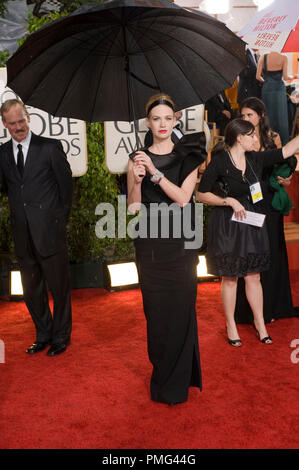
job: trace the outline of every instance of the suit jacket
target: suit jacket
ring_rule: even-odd
[[[239,76],[238,95],[237,99],[239,104],[248,97],[254,97],[261,98],[261,84],[256,78],[257,65],[255,62],[251,52],[248,48],[246,51],[246,59],[247,63],[246,67],[242,71]]]
[[[14,158],[12,140],[5,143],[0,147],[0,179],[3,189],[7,191],[11,213],[11,223],[15,246],[16,256],[23,257],[27,251],[27,239],[29,230],[35,246],[39,253],[43,256],[49,256],[60,251],[66,244],[66,224],[71,207],[72,193],[72,175],[70,167],[60,141],[36,135],[32,133],[32,135],[24,168],[24,175],[20,176]]]
[[[211,122],[215,122],[221,124],[223,120],[227,121],[228,122],[229,120],[221,111],[226,110],[230,112],[232,117],[233,115],[233,111],[231,107],[230,103],[226,96],[224,92],[220,92],[219,94],[209,99],[205,104],[205,108],[208,112],[208,121]],[[222,99],[221,99],[219,95],[221,95]]]

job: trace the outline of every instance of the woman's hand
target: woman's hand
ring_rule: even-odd
[[[242,220],[246,218],[246,211],[244,207],[237,199],[230,197],[228,197],[227,200],[227,204],[232,207],[235,216],[237,220]]]
[[[292,175],[288,176],[290,177],[282,178],[281,176],[277,176],[277,180],[280,185],[283,186],[289,186],[291,182]]]
[[[144,177],[146,173],[146,170],[144,165],[133,162],[133,172],[135,183],[140,184],[141,184]]]
[[[155,173],[156,169],[151,159],[145,152],[141,151],[136,151],[134,158],[133,157],[134,164],[142,165],[145,169],[146,171],[152,175]]]

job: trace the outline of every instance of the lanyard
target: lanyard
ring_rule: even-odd
[[[251,171],[256,179],[256,182],[258,182],[258,178],[251,165],[249,161],[249,159],[248,161],[245,154],[246,167],[248,163],[251,170]],[[245,175],[246,170],[245,168],[244,175],[242,172],[242,177],[243,181],[247,183],[248,185],[252,184],[250,182]],[[229,149],[228,148],[228,153],[231,161],[234,166],[238,169],[238,168],[233,158]]]
[[[258,178],[249,161],[249,159],[248,161],[245,154],[246,167],[247,169],[247,164],[248,164],[254,177],[256,182],[252,184],[249,182],[245,175],[246,169],[245,170],[244,174],[242,174],[242,180],[248,184],[253,204],[263,199],[263,197],[260,184],[258,180]],[[230,158],[233,165],[238,169],[231,154],[231,153],[229,149],[228,152]]]

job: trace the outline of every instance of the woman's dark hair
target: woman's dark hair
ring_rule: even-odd
[[[266,115],[266,109],[264,103],[259,99],[255,97],[249,97],[242,101],[239,108],[239,113],[241,114],[243,108],[248,108],[254,111],[258,114],[259,118],[259,129],[261,149],[265,149],[275,148],[276,146],[274,142],[275,134],[271,129],[268,118]]]
[[[212,156],[217,153],[233,146],[236,142],[239,135],[251,135],[255,130],[254,125],[248,121],[246,121],[240,118],[236,118],[228,123],[225,129],[224,136],[224,141],[217,144],[214,148],[212,152]]]

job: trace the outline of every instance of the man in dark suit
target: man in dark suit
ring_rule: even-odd
[[[60,141],[35,135],[29,129],[30,116],[21,101],[14,99],[3,103],[0,110],[3,123],[13,138],[0,147],[0,180],[3,190],[7,190],[11,214],[11,222],[16,254],[20,268],[25,301],[36,328],[36,340],[27,350],[27,354],[34,354],[43,350],[49,345],[48,356],[54,356],[65,351],[70,341],[72,322],[70,281],[66,240],[66,225],[71,207],[72,191],[72,173]],[[50,310],[48,299],[48,288],[51,292],[53,299],[53,317]]]
[[[252,50],[247,47],[246,52],[246,59],[247,65],[242,71],[239,76],[238,92],[238,96],[237,100],[240,105],[243,100],[249,97],[254,97],[261,98],[261,83],[256,79],[256,75],[258,58],[256,50]]]
[[[234,114],[229,101],[226,96],[224,91],[221,92],[208,100],[205,104],[205,108],[208,113],[208,122],[215,122],[217,126],[220,130],[220,135],[224,136],[224,131],[226,126],[234,116]]]

